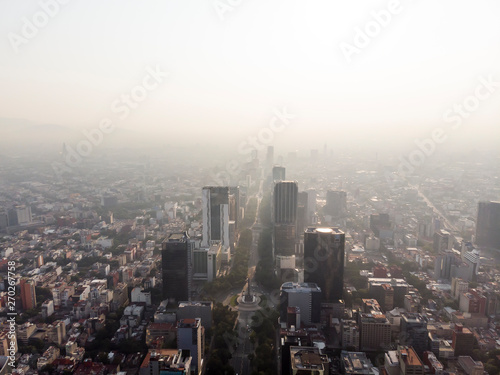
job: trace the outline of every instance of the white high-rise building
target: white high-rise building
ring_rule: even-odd
[[[32,217],[31,208],[30,206],[26,206],[22,205],[24,206],[16,206],[16,211],[18,224],[21,225],[28,224],[32,222]]]
[[[227,248],[230,246],[229,233],[229,223],[230,219],[229,204],[229,187],[204,187],[202,191],[203,222],[202,239],[202,247],[209,247],[216,242],[221,242],[223,248]]]

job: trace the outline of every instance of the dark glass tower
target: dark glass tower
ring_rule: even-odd
[[[192,244],[185,232],[172,234],[162,243],[162,266],[163,288],[163,297],[171,301],[179,302],[180,301],[190,301],[192,264],[191,263]]]
[[[500,202],[479,202],[478,207],[478,213],[476,229],[476,245],[497,249],[500,249]]]
[[[344,191],[333,191],[329,190],[331,191],[327,191],[325,213],[334,217],[339,218],[344,217],[347,211],[347,193]]]
[[[304,234],[304,282],[315,283],[321,288],[324,302],[335,302],[343,299],[345,243],[345,234],[337,228],[308,228]]]

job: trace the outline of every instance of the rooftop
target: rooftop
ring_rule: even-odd
[[[423,366],[423,365],[420,359],[412,347],[399,346],[398,350],[401,360],[410,366]]]
[[[323,364],[328,362],[327,356],[320,354],[319,348],[309,347],[295,347],[291,346],[290,349],[292,369],[307,370],[323,370],[324,368]]]

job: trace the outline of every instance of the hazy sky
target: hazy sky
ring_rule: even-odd
[[[443,115],[470,95],[474,96],[482,78],[500,82],[500,2],[496,0],[403,0],[399,1],[273,0],[158,0],[142,1],[118,0],[65,0],[66,4],[50,8],[53,14],[44,27],[43,5],[57,0],[0,0],[0,117],[27,119],[36,122],[88,128],[97,127],[102,118],[111,118],[118,127],[142,132],[159,131],[167,135],[185,134],[205,141],[210,134],[230,132],[237,137],[253,135],[270,124],[274,108],[284,107],[297,116],[280,136],[281,140],[302,139],[306,135],[320,139],[332,139],[349,131],[353,139],[366,136],[380,142],[387,136],[427,137],[434,128],[443,127],[461,137],[479,134],[489,140],[500,138],[500,86],[480,89],[481,98],[468,104],[474,110],[461,116],[463,123],[451,131],[452,121],[444,122]],[[113,103],[142,83],[149,67],[170,73],[124,120],[111,110]],[[359,29],[371,33],[366,47],[354,43]],[[342,43],[357,49],[349,62],[342,50]],[[30,35],[25,19],[39,25],[36,36]]]

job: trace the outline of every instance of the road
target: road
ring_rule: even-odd
[[[254,348],[249,339],[251,331],[246,327],[250,327],[252,322],[253,311],[239,311],[238,316],[238,324],[239,330],[238,341],[238,345],[236,349],[232,354],[233,357],[231,363],[233,367],[238,375],[249,375],[251,371],[250,360],[248,359],[248,355],[254,352]],[[263,180],[260,180],[259,192],[253,196],[257,199],[257,211],[255,220],[250,228],[252,231],[252,243],[249,256],[248,269],[248,279],[253,280],[259,259],[258,252],[258,242],[260,235],[260,227],[259,212],[262,195]],[[240,293],[245,293],[247,290],[247,284],[245,284]],[[251,287],[253,291],[257,287],[256,283],[251,282]]]
[[[431,207],[436,214],[442,219],[444,224],[445,224],[445,227],[450,229],[451,230],[456,232],[460,232],[446,217],[440,210],[436,208],[434,204],[427,198],[417,185],[416,185],[408,184],[417,191],[419,195],[429,207]]]

